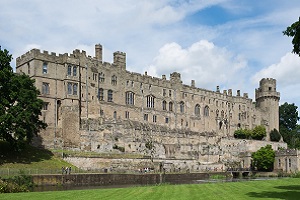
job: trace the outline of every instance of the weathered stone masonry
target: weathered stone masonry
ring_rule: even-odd
[[[276,80],[270,78],[262,79],[259,84],[259,88],[255,90],[256,102],[249,98],[247,92],[241,96],[239,89],[233,96],[232,88],[221,92],[218,86],[216,91],[211,91],[195,87],[195,80],[191,80],[191,85],[186,85],[182,83],[180,74],[176,72],[171,73],[169,81],[164,74],[161,78],[148,76],[146,71],[144,75],[126,71],[126,53],[117,51],[113,55],[113,63],[102,62],[102,46],[98,44],[95,47],[95,57],[87,56],[85,51],[74,50],[72,54],[60,54],[44,52],[34,49],[17,58],[17,73],[24,73],[35,79],[37,88],[41,91],[40,98],[45,101],[42,113],[42,119],[48,124],[48,128],[40,133],[37,142],[48,148],[64,148],[100,152],[128,153],[149,155],[155,159],[188,159],[203,163],[222,163],[232,160],[241,160],[239,153],[252,152],[269,142],[269,136],[265,141],[257,142],[233,139],[233,132],[239,128],[246,128],[251,129],[258,125],[264,125],[268,133],[275,128],[279,128],[278,109],[280,95],[276,90]],[[286,147],[286,143],[271,143],[274,149],[281,147]]]

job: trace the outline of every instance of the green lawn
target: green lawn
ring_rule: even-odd
[[[190,200],[195,199],[203,199],[207,200],[212,199],[225,199],[232,200],[236,199],[240,200],[249,199],[286,199],[293,200],[300,199],[300,178],[283,178],[285,179],[262,181],[260,180],[252,181],[225,183],[196,184],[182,185],[162,185],[158,186],[136,187],[127,188],[107,189],[81,190],[49,192],[13,193],[15,194],[0,194],[0,200],[21,200],[28,199],[32,200],[49,199],[58,200],[60,199],[65,200],[70,199],[74,200],[79,199],[89,200],[93,199],[110,200],[120,199],[125,200],[133,200],[137,199],[142,200],[170,199],[174,200],[179,199],[183,200],[184,199]]]

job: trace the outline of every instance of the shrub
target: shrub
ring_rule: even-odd
[[[256,140],[262,140],[266,135],[266,128],[264,126],[260,125],[258,126],[257,126],[253,129],[251,137]]]
[[[281,136],[278,130],[277,129],[273,129],[270,133],[270,140],[272,141],[279,142],[281,138]]]
[[[239,129],[234,132],[234,137],[240,139],[250,139],[252,134],[252,131],[248,129]]]

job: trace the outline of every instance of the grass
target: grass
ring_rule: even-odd
[[[58,155],[54,155],[51,151],[44,149],[38,149],[29,145],[25,147],[25,149],[20,152],[15,152],[9,147],[8,143],[1,141],[0,142],[0,168],[21,169],[28,169],[26,168],[35,169],[59,169],[63,166],[69,166],[70,164],[61,159]]]
[[[285,178],[276,180],[235,182],[228,183],[200,184],[178,185],[164,185],[141,187],[122,188],[112,189],[75,190],[50,192],[13,193],[7,194],[0,194],[0,200],[7,200],[29,199],[33,200],[38,199],[55,200],[63,199],[65,200],[70,199],[74,200],[81,199],[87,199],[116,200],[120,199],[125,200],[151,200],[162,199],[166,200],[170,199],[175,200],[184,200],[203,199],[207,200],[214,199],[232,200],[249,199],[287,199],[291,200],[295,199],[299,199],[300,193],[300,178]]]

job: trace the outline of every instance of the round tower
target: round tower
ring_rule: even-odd
[[[279,130],[279,107],[280,93],[276,91],[276,79],[270,78],[265,78],[261,80],[259,84],[259,88],[255,90],[256,105],[259,109],[260,107],[262,118],[261,116],[262,122],[262,124],[265,125],[267,132],[268,133],[272,130],[275,129]],[[267,140],[269,140],[269,134],[268,135],[267,133]]]

